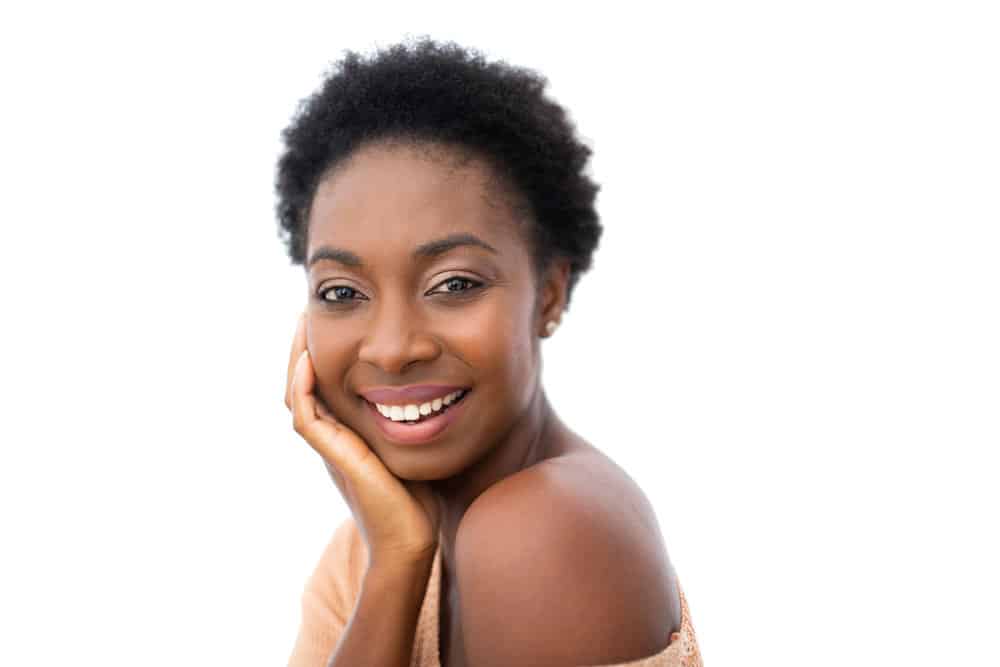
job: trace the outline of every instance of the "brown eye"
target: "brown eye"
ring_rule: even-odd
[[[482,287],[482,283],[468,278],[456,276],[448,279],[439,285],[445,289],[441,290],[436,290],[432,293],[458,294],[471,291],[478,287]]]
[[[336,303],[354,300],[353,295],[361,293],[353,288],[345,285],[338,285],[322,290],[319,294],[321,300],[331,303]],[[334,298],[328,298],[328,295],[333,295]]]

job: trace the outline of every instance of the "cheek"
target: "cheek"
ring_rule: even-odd
[[[330,405],[331,400],[338,401],[343,399],[338,395],[339,378],[343,378],[351,363],[349,356],[350,350],[342,331],[338,332],[331,324],[321,321],[310,321],[306,334],[307,346],[312,361],[316,378],[316,392]]]
[[[493,391],[508,391],[503,385],[516,385],[523,391],[523,383],[530,379],[533,359],[529,334],[531,313],[529,308],[498,300],[484,304],[482,308],[470,309],[450,329],[448,340],[453,352],[465,360],[472,368],[480,381],[493,385]]]

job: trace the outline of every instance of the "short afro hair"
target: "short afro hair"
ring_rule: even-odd
[[[540,276],[551,260],[560,256],[570,261],[566,308],[580,275],[589,269],[603,229],[594,205],[599,186],[584,172],[592,150],[575,136],[575,127],[563,108],[545,96],[546,79],[536,72],[500,61],[488,62],[480,52],[450,42],[438,43],[425,36],[410,45],[400,43],[377,51],[367,59],[350,50],[326,72],[320,89],[300,102],[289,126],[282,131],[284,147],[278,161],[276,180],[278,230],[293,264],[304,265],[309,212],[315,192],[322,179],[363,145],[377,141],[445,145],[485,159],[493,168],[502,191],[512,195],[508,200],[525,206],[532,226],[528,235],[536,274]]]

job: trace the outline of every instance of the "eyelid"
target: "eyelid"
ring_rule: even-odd
[[[459,294],[463,292],[468,292],[484,285],[484,281],[461,274],[456,274],[447,277],[439,281],[427,294],[438,293],[446,293]],[[465,280],[472,284],[472,286],[464,290],[460,290],[457,292],[450,292],[446,290],[441,292],[437,291],[441,286],[455,279]]]
[[[315,293],[317,298],[322,302],[330,304],[349,303],[353,301],[368,300],[368,297],[359,289],[353,285],[342,282],[335,282],[331,283],[325,283],[317,289]],[[327,298],[327,294],[340,287],[347,287],[354,291],[359,297],[344,299],[333,299]]]

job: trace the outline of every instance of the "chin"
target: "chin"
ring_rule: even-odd
[[[373,451],[391,473],[401,480],[414,481],[438,481],[450,478],[463,472],[467,467],[460,462],[446,461],[437,456],[431,455],[425,450],[413,451],[413,456],[400,457],[398,452],[387,458],[373,448]]]
[[[431,481],[439,479],[446,475],[442,475],[439,466],[429,461],[409,461],[404,463],[387,461],[380,456],[380,460],[382,460],[386,467],[393,475],[402,480],[413,481]]]

